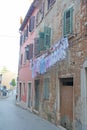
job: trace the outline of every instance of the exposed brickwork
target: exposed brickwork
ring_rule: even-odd
[[[66,0],[62,1],[58,0],[49,11],[50,12],[44,13],[46,14],[42,23],[38,26],[37,31],[38,32],[43,26],[44,25],[50,26],[52,29],[52,33],[51,44],[53,44],[62,37],[63,33],[63,11],[72,6],[73,6],[74,10],[73,13],[74,11],[73,22],[74,20],[73,35],[68,39],[69,41],[69,47],[67,51],[67,58],[62,61],[58,63],[47,72],[50,77],[50,96],[48,101],[43,101],[42,110],[43,114],[42,114],[45,119],[47,119],[52,122],[57,124],[60,121],[56,120],[60,118],[56,117],[57,114],[58,116],[59,111],[57,111],[54,109],[55,105],[56,95],[56,91],[57,81],[56,83],[57,72],[58,70],[58,78],[62,78],[73,77],[73,93],[74,97],[73,102],[74,108],[76,108],[76,111],[74,111],[73,122],[77,117],[78,119],[79,115],[75,116],[78,110],[77,108],[81,106],[79,105],[77,105],[79,101],[80,93],[81,95],[80,82],[80,72],[83,64],[86,59],[87,55],[87,40],[85,36],[86,31],[84,24],[84,23],[86,20],[87,13],[86,8],[85,1],[81,3],[82,2],[78,0],[76,1],[70,0]],[[40,85],[43,86],[43,85],[44,84]],[[56,114],[53,113],[57,112],[56,113]],[[44,76],[45,78],[45,73]]]

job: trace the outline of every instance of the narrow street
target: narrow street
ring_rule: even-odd
[[[37,116],[33,114],[27,110],[21,108],[15,104],[15,95],[13,95],[11,94],[8,98],[4,99],[0,99],[0,130],[60,130],[62,129],[56,128],[57,127],[47,121],[44,120]]]

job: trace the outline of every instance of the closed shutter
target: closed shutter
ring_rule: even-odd
[[[39,23],[39,10],[36,15],[36,27]]]
[[[34,56],[37,56],[38,55],[40,51],[38,50],[40,50],[39,47],[39,38],[35,38],[34,41]]]
[[[35,22],[35,16],[32,16],[30,19],[29,27],[29,31],[32,32],[34,28]]]
[[[24,64],[26,61],[26,49],[24,52]]]
[[[20,65],[22,65],[23,59],[23,54],[21,54],[20,59]]]
[[[26,59],[24,60],[29,60],[29,46],[28,44],[25,48],[25,57]]]
[[[63,31],[64,35],[66,36],[72,33],[73,29],[73,8],[68,9],[70,10],[64,12],[64,18]]]
[[[39,48],[40,52],[42,50],[44,50],[44,32],[40,32],[39,35]]]
[[[51,37],[51,28],[47,27],[44,27],[44,44],[46,49],[50,47]]]
[[[28,38],[28,26],[27,24],[26,33],[26,38]]]
[[[49,97],[49,78],[46,78],[44,81],[44,99],[47,99],[48,101]]]
[[[29,47],[29,60],[33,58],[33,44],[30,44]]]

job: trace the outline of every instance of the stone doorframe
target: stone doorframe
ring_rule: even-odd
[[[81,122],[82,120],[82,130],[87,130],[87,61],[85,61],[83,65],[83,68],[81,70],[81,102],[82,106],[81,104],[82,109],[80,110],[82,110],[81,114],[82,112],[81,118],[82,116]]]

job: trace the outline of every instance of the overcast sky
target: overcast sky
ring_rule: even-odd
[[[4,65],[8,69],[12,71],[16,71],[17,72],[18,65],[19,51],[19,36],[20,20],[20,16],[22,16],[24,18],[27,12],[32,1],[33,0],[9,0],[5,1],[7,0],[2,0],[0,3],[0,70]]]

